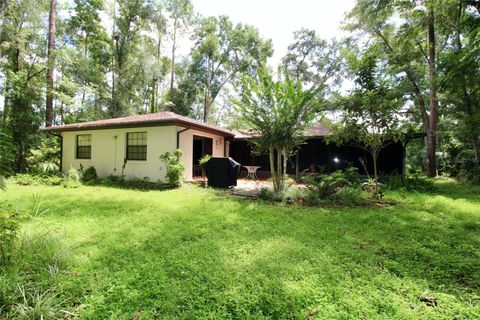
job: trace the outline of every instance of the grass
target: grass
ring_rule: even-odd
[[[168,191],[137,191],[100,187],[81,187],[77,189],[38,186],[28,187],[9,185],[7,191],[0,193],[0,200],[22,210],[35,212],[21,226],[21,234],[48,234],[62,243],[60,264],[57,256],[44,258],[48,267],[37,271],[16,281],[19,288],[29,287],[33,301],[40,299],[38,309],[46,303],[64,318],[100,319],[360,319],[479,319],[480,312],[480,188],[445,180],[436,183],[436,191],[429,193],[388,193],[398,204],[381,208],[324,209],[272,204],[227,196],[222,192],[190,186]],[[19,292],[19,302],[12,314],[19,317],[25,308]],[[423,297],[436,297],[438,306],[431,306],[419,300]],[[36,256],[26,248],[23,255]]]

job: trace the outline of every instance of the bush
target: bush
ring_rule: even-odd
[[[458,174],[458,178],[463,181],[472,183],[476,184],[480,184],[480,164],[473,159],[470,159],[462,161]]]
[[[41,141],[36,148],[30,150],[30,155],[27,159],[29,167],[35,172],[40,173],[49,173],[58,172],[60,169],[60,145],[59,140],[56,136],[51,138],[46,138]]]
[[[340,171],[336,171],[329,175],[324,175],[308,176],[303,178],[303,181],[306,185],[308,190],[319,198],[321,199],[325,199],[331,196],[341,188],[347,186],[351,186],[351,183],[347,179],[344,174]]]
[[[369,204],[372,200],[372,195],[358,188],[346,186],[339,189],[332,197],[333,202],[341,205],[352,206],[364,206]]]
[[[61,185],[64,179],[61,175],[57,174],[50,175],[46,174],[18,174],[13,177],[15,183],[26,186],[27,185]]]
[[[17,216],[14,212],[11,207],[2,204],[0,207],[0,268],[7,266],[10,263],[12,254],[14,253],[14,244],[16,236],[18,224],[17,221]]]
[[[82,172],[82,182],[92,182],[98,179],[97,173],[96,169],[92,166],[91,166]]]
[[[272,189],[268,188],[261,188],[259,191],[258,197],[263,200],[275,202],[281,202],[283,199],[283,193],[279,192],[274,192]]]
[[[80,186],[81,186],[80,175],[78,171],[72,167],[67,171],[67,172],[64,177],[62,184],[64,187],[71,188],[76,188]]]
[[[112,175],[110,177],[95,180],[95,184],[113,187],[123,188],[127,189],[146,190],[165,190],[173,187],[169,184],[158,182],[154,182],[150,181],[148,177],[140,178],[124,179],[120,176]]]
[[[166,176],[168,181],[172,186],[179,187],[181,184],[183,178],[184,166],[180,159],[182,155],[182,150],[178,149],[173,152],[167,152],[161,155],[160,158],[166,165]]]

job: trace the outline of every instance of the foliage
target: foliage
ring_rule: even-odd
[[[323,174],[312,176],[307,176],[303,178],[303,181],[307,187],[310,193],[321,199],[326,199],[330,197],[336,193],[339,189],[343,187],[350,186],[351,184],[343,173],[342,171],[336,171],[331,174]]]
[[[0,204],[0,274],[3,269],[9,265],[11,261],[11,257],[14,253],[14,246],[16,238],[18,225],[18,216],[11,207],[5,204]],[[1,302],[1,296],[0,298],[0,303]]]
[[[122,188],[126,189],[143,190],[165,190],[173,188],[170,184],[160,182],[156,182],[150,181],[148,177],[140,178],[123,179],[119,176],[111,175],[110,177],[97,179],[93,184],[94,185],[114,187]]]
[[[200,158],[198,162],[199,162],[199,164],[203,169],[206,164],[211,158],[212,157],[208,154],[205,154],[204,156]]]
[[[258,196],[260,199],[268,201],[277,202],[281,202],[283,199],[283,193],[281,192],[276,192],[269,188],[261,188],[259,191]]]
[[[93,182],[97,180],[98,178],[96,169],[92,166],[89,167],[83,171],[82,170],[81,178],[82,182]]]
[[[193,62],[191,66],[190,75],[198,84],[204,97],[204,107],[203,118],[204,122],[208,122],[211,107],[219,93],[226,84],[232,83],[238,75],[254,74],[256,69],[262,64],[266,62],[267,57],[271,56],[273,52],[271,41],[262,39],[256,29],[252,26],[239,24],[234,25],[227,16],[217,17],[202,18],[195,32],[195,44],[191,54]]]
[[[13,160],[13,150],[14,150],[10,136],[0,130],[0,190],[3,190],[5,187],[5,177],[7,177],[13,173],[11,169]]]
[[[81,180],[79,172],[75,168],[71,167],[65,174],[62,183],[63,186],[67,188],[76,188],[80,186],[81,186]]]
[[[14,182],[20,185],[28,186],[29,185],[59,185],[63,184],[64,180],[63,176],[59,174],[30,174],[26,173],[24,174],[16,174],[13,178]]]
[[[371,193],[365,192],[359,188],[349,186],[345,186],[338,189],[332,196],[333,203],[345,206],[364,206],[368,205],[372,203],[372,197]]]
[[[183,163],[181,160],[182,152],[179,148],[173,152],[166,152],[159,157],[165,163],[166,169],[166,177],[169,184],[175,187],[179,187],[181,185],[185,168]]]
[[[123,160],[122,168],[121,173],[121,178],[122,180],[125,179],[125,175],[124,171],[125,171],[127,163],[128,163],[128,159],[125,157]]]
[[[478,162],[474,160],[470,160],[466,159],[461,163],[459,173],[458,171],[458,176],[461,180],[477,184],[480,184],[480,166]]]
[[[337,83],[341,72],[340,68],[342,64],[342,58],[340,54],[340,45],[334,41],[329,42],[319,37],[314,30],[303,28],[294,32],[294,42],[289,45],[287,54],[282,60],[282,64],[289,73],[291,77],[300,81],[305,84],[319,84],[324,85],[327,81],[332,80],[330,84]]]
[[[304,139],[303,134],[304,128],[311,123],[318,110],[318,105],[314,98],[320,87],[315,87],[304,90],[300,81],[291,79],[287,73],[284,79],[275,81],[272,74],[264,65],[257,72],[257,78],[243,78],[243,92],[242,99],[235,102],[244,121],[249,125],[253,138],[252,140],[256,153],[269,153],[270,171],[275,192],[280,192],[284,187],[287,159],[293,154]]]
[[[350,68],[355,74],[355,87],[347,97],[339,98],[338,104],[341,111],[341,126],[328,138],[340,144],[351,144],[370,153],[373,160],[373,178],[375,183],[374,194],[379,195],[377,161],[379,155],[383,148],[389,144],[403,139],[407,129],[402,124],[400,110],[403,103],[401,97],[389,80],[380,78],[377,63],[377,52],[375,48],[370,48],[358,59],[354,56],[349,63]]]
[[[60,168],[60,144],[57,137],[48,138],[42,139],[36,148],[30,150],[30,154],[27,159],[28,165],[32,171],[46,174],[51,173],[58,172]]]

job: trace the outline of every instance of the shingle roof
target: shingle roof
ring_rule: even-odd
[[[188,117],[176,114],[172,112],[159,112],[148,114],[138,115],[116,118],[70,124],[45,128],[42,130],[53,132],[70,131],[89,130],[113,128],[132,127],[136,126],[140,127],[147,126],[151,126],[163,124],[175,124],[187,127],[193,127],[202,130],[211,131],[226,136],[233,137],[234,134],[231,130],[199,121]]]

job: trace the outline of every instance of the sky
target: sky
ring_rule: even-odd
[[[327,39],[341,37],[343,33],[340,27],[346,12],[353,8],[355,0],[233,0],[192,0],[195,11],[204,16],[228,15],[234,23],[248,23],[257,28],[262,37],[272,39],[274,47],[274,54],[269,63],[275,66],[286,53],[288,45],[293,42],[293,32],[303,27],[315,30],[320,37]]]

